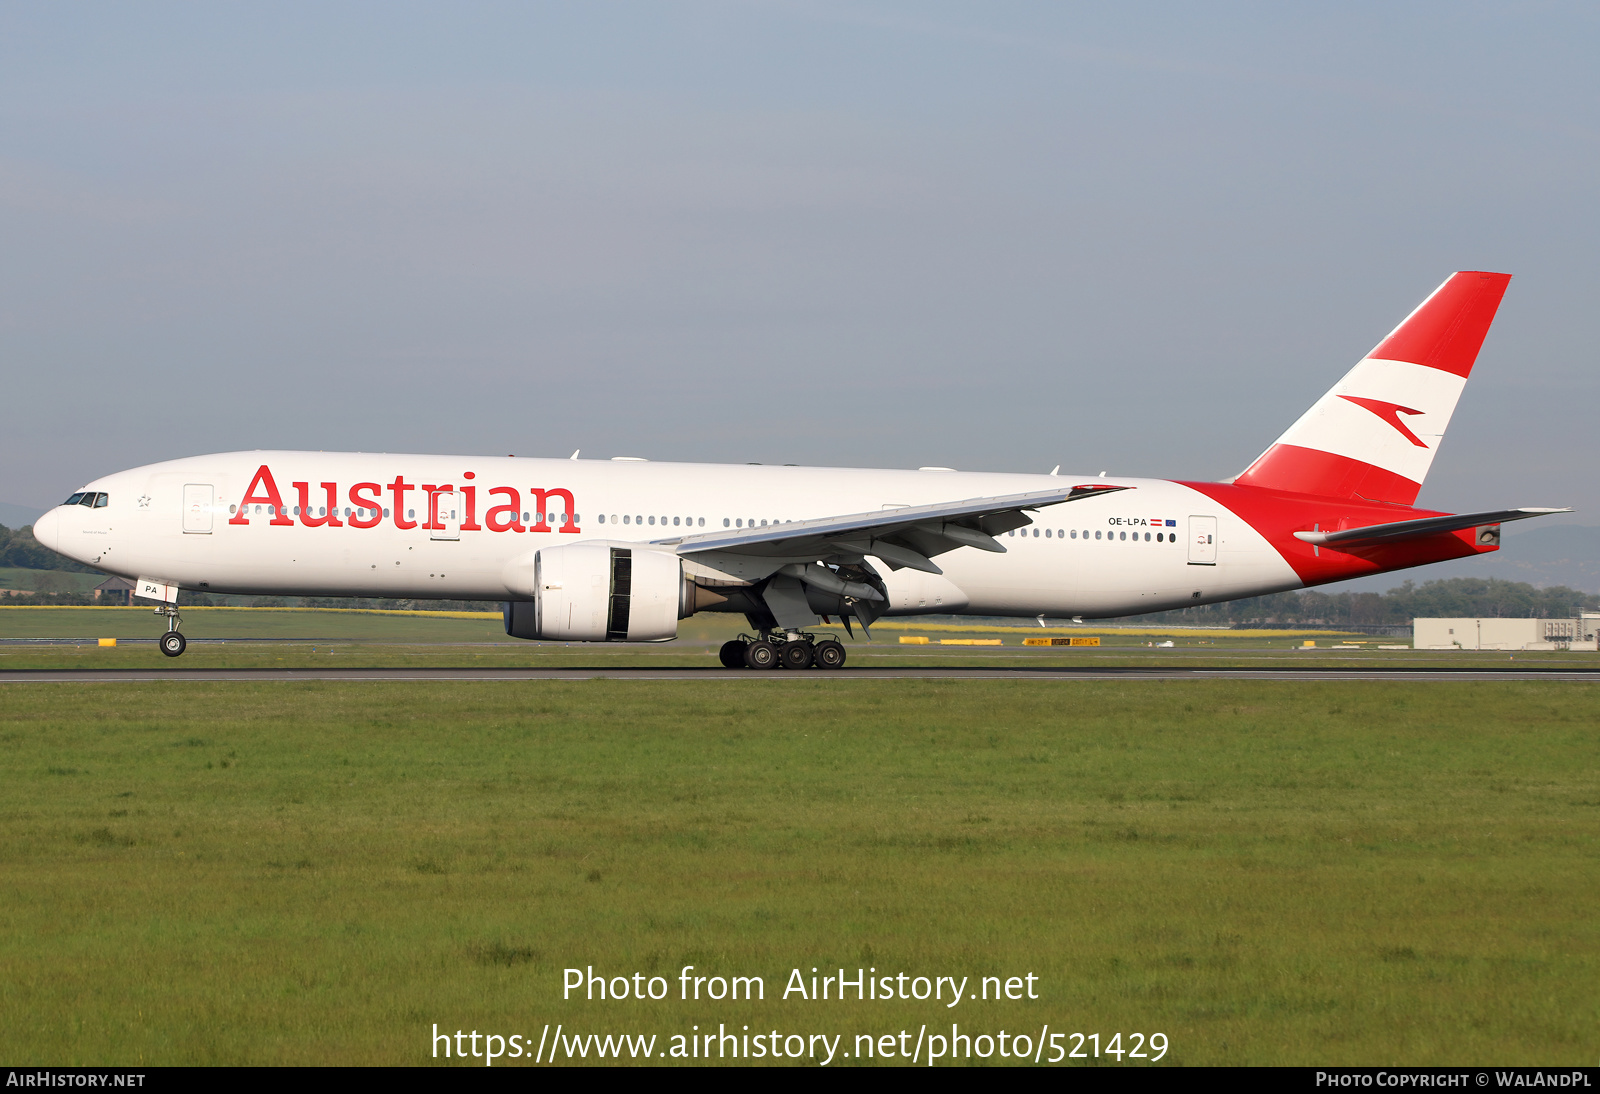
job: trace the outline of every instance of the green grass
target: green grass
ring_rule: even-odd
[[[192,639],[227,639],[226,644],[195,643],[178,662],[163,657],[152,641],[165,629],[164,621],[145,609],[0,608],[0,640],[72,639],[81,646],[0,645],[0,673],[7,669],[206,667],[218,668],[339,666],[358,667],[716,667],[716,647],[747,628],[741,616],[703,614],[681,622],[677,641],[650,645],[533,643],[507,638],[498,619],[463,619],[339,610],[190,609],[183,615],[183,632]],[[904,646],[898,642],[911,629],[874,627],[870,641],[857,628],[854,640],[826,626],[846,643],[851,665],[879,667],[965,665],[990,667],[1069,666],[1302,667],[1363,667],[1371,665],[1485,667],[1541,666],[1583,669],[1600,666],[1600,657],[1588,652],[1387,651],[1376,648],[1384,639],[1370,639],[1359,649],[1330,649],[1343,638],[1319,638],[1316,651],[1300,650],[1301,638],[1237,637],[1223,630],[1205,638],[1178,636],[1172,649],[1153,648],[1151,637],[1104,631],[1102,647],[1023,647],[1030,627],[1004,634],[1002,647]],[[143,644],[102,649],[95,642],[98,638],[145,639]],[[959,634],[923,628],[934,640]],[[976,638],[998,637],[988,630],[970,632]]]
[[[251,638],[444,643],[455,642],[509,642],[499,618],[464,619],[422,615],[404,615],[345,610],[272,610],[185,608],[182,614],[182,631],[191,638]],[[166,629],[166,622],[150,608],[52,608],[0,607],[0,639],[41,639],[156,638]]]
[[[943,683],[807,680],[683,683],[0,685],[0,1021],[7,1057],[38,1063],[411,1063],[428,1061],[430,1027],[538,1035],[546,1021],[577,1032],[688,1032],[691,1025],[847,1035],[933,1028],[1166,1032],[1173,1064],[1592,1064],[1600,1015],[1600,772],[1593,686],[1578,684]],[[934,976],[1039,975],[1039,1001],[961,1004],[779,1001],[789,971],[862,967]],[[675,976],[688,963],[704,974],[765,976],[765,1003],[562,1001],[564,967]]]

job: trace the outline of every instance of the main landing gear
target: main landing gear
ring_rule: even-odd
[[[780,667],[793,670],[802,670],[810,668],[833,669],[842,668],[846,660],[846,648],[832,637],[817,641],[815,635],[794,633],[783,636],[764,631],[759,637],[743,635],[722,645],[718,657],[725,668],[766,669]]]
[[[186,648],[186,639],[178,630],[181,620],[178,609],[174,606],[163,606],[155,609],[155,614],[167,617],[169,630],[158,640],[161,650],[167,657],[177,657],[183,654]]]

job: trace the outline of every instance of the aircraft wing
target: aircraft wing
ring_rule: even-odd
[[[720,551],[760,557],[823,556],[839,552],[875,556],[894,569],[906,567],[936,574],[943,572],[932,560],[932,556],[966,546],[1002,554],[1007,549],[994,537],[1032,523],[1027,511],[1131,488],[1107,484],[1087,484],[1060,489],[890,509],[795,522],[674,537],[652,541],[663,546],[673,546],[681,556]]]
[[[1393,542],[1557,513],[1572,512],[1571,508],[1519,508],[1506,510],[1431,517],[1329,532],[1313,531],[1299,531],[1294,533],[1295,538],[1310,544],[1335,548]]]

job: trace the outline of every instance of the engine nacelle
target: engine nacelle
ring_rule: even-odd
[[[539,549],[508,564],[503,575],[509,593],[530,599],[508,601],[504,607],[505,633],[518,638],[569,641],[665,641],[676,637],[677,621],[694,612],[696,586],[684,573],[681,561],[675,553],[632,543],[592,541]]]

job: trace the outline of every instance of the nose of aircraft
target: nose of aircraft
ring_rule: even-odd
[[[59,552],[60,531],[59,526],[59,507],[47,511],[36,520],[33,525],[33,536],[42,545],[50,550]]]

